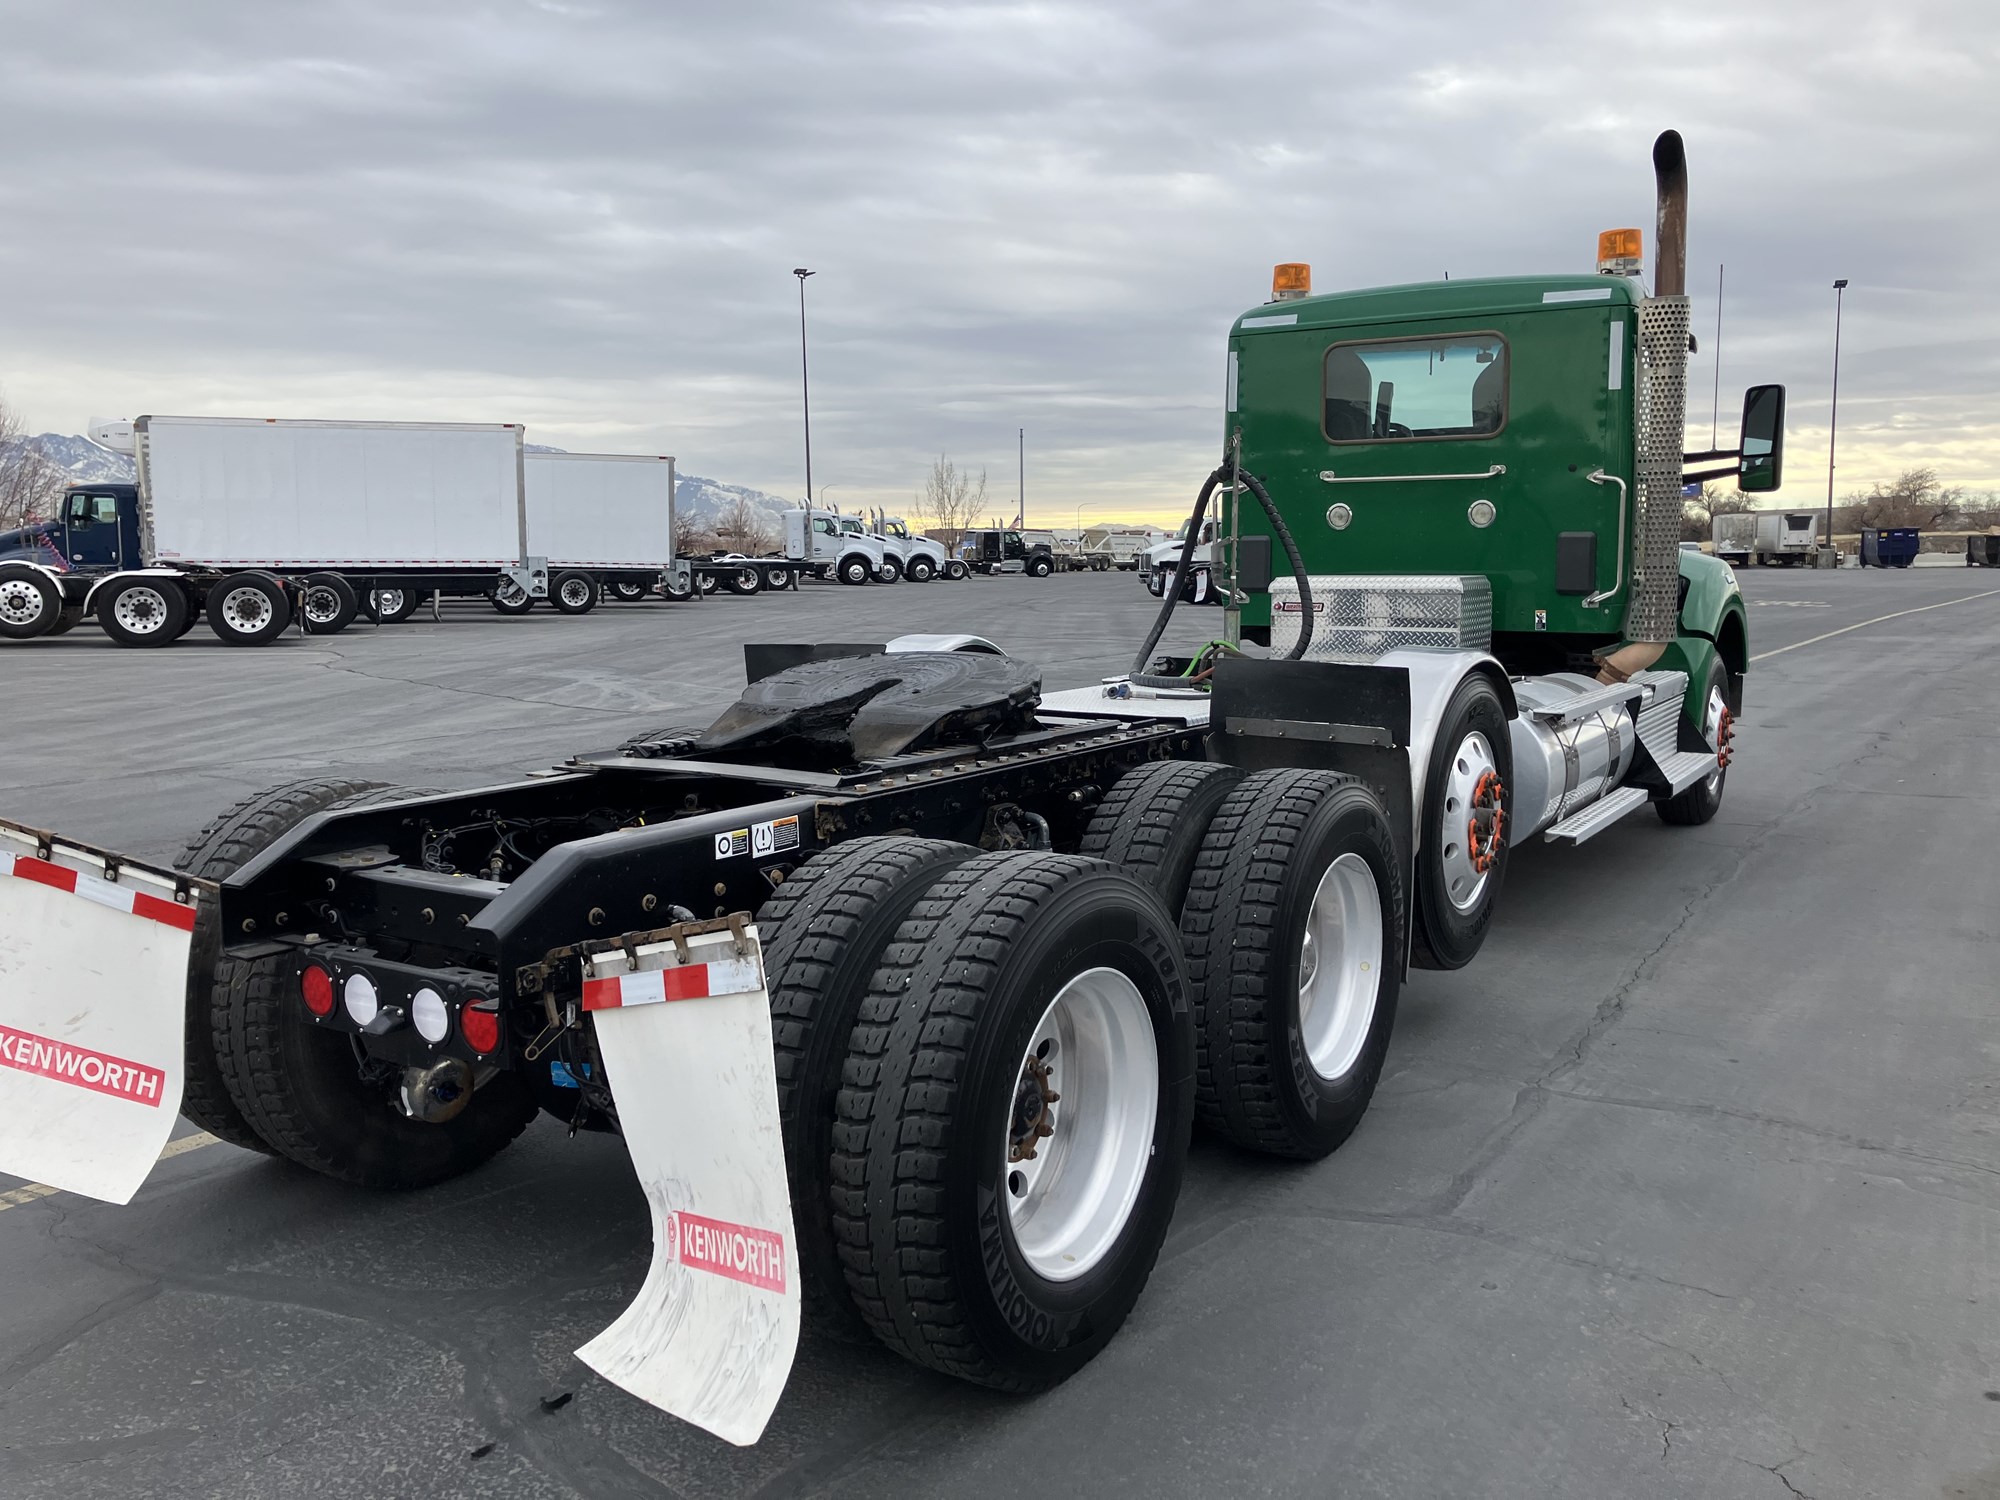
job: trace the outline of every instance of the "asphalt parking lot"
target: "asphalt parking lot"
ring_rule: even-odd
[[[219,1144],[179,1152],[129,1207],[0,1192],[0,1491],[11,1496],[1193,1495],[2000,1497],[2000,878],[1989,793],[2000,771],[2000,576],[1985,571],[1745,572],[1755,663],[1723,813],[1703,829],[1670,829],[1643,811],[1579,850],[1521,850],[1493,938],[1468,970],[1411,974],[1382,1086],[1357,1135],[1322,1164],[1275,1164],[1198,1139],[1171,1238],[1133,1318],[1104,1355],[1057,1392],[1022,1400],[966,1388],[808,1329],[787,1395],[759,1447],[736,1450],[602,1383],[570,1355],[621,1310],[647,1266],[649,1218],[619,1143],[542,1123],[484,1170],[422,1195],[368,1196]],[[0,814],[160,860],[221,806],[275,781],[332,770],[414,784],[469,787],[668,723],[701,723],[737,695],[743,640],[873,640],[912,630],[979,630],[1067,688],[1120,668],[1156,607],[1127,573],[845,589],[504,620],[478,605],[384,629],[235,652],[200,631],[167,652],[116,651],[92,630],[0,651]],[[1186,608],[1168,643],[1198,642],[1217,617]]]

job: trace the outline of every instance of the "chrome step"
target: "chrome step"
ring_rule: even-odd
[[[1641,787],[1622,787],[1548,828],[1542,835],[1545,842],[1563,841],[1575,845],[1586,841],[1648,801],[1648,793]]]
[[[1617,707],[1643,695],[1644,685],[1635,681],[1603,686],[1546,707],[1533,707],[1526,709],[1530,715],[1551,723],[1573,722],[1608,708]]]
[[[1713,751],[1673,752],[1657,761],[1658,768],[1674,793],[1678,794],[1715,771],[1717,758]]]

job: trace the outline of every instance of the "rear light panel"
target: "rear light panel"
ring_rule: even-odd
[[[303,956],[295,972],[299,1003],[312,1024],[352,1035],[358,1034],[368,1055],[389,1062],[424,1067],[454,1054],[489,1065],[507,1066],[505,1031],[491,974],[469,969],[429,969],[383,960],[369,951],[321,945]]]

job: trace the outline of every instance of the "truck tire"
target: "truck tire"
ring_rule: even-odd
[[[360,610],[359,598],[351,583],[341,574],[323,572],[309,575],[304,579],[299,598],[298,612],[306,634],[338,634],[354,621]]]
[[[943,576],[948,581],[961,581],[969,577],[969,569],[963,561],[956,559],[950,559],[943,565]]]
[[[80,623],[84,617],[85,612],[82,604],[70,604],[64,606],[55,623],[42,633],[45,638],[52,638],[66,634]]]
[[[936,567],[929,558],[920,556],[911,559],[904,574],[907,580],[914,583],[922,583],[930,581],[936,576]]]
[[[205,614],[212,632],[228,646],[259,646],[278,638],[291,620],[291,603],[283,586],[269,574],[247,571],[225,576],[208,591]]]
[[[1490,679],[1475,674],[1462,681],[1445,707],[1430,754],[1424,790],[1423,831],[1415,862],[1413,961],[1425,968],[1448,970],[1464,967],[1479,952],[1489,928],[1505,874],[1508,848],[1504,823],[1511,814],[1512,767],[1510,730],[1505,706]]]
[[[741,566],[731,570],[726,580],[726,586],[731,593],[743,596],[753,596],[763,591],[764,581],[762,571],[753,566]]]
[[[422,595],[415,589],[392,586],[381,586],[368,589],[361,597],[363,611],[378,624],[394,624],[409,619],[420,605]]]
[[[638,602],[644,600],[647,594],[647,587],[642,583],[629,580],[612,580],[607,586],[613,597],[622,602]]]
[[[188,977],[182,1114],[194,1124],[232,1145],[267,1153],[272,1151],[235,1106],[225,1082],[218,1041],[227,1029],[216,1017],[218,965],[222,962],[216,901],[208,897],[198,903],[191,944]],[[245,798],[225,810],[191,839],[174,861],[174,868],[202,880],[221,881],[308,816],[378,788],[379,783],[333,778],[313,778],[281,785]]]
[[[61,618],[64,606],[61,588],[38,568],[19,563],[0,564],[0,639],[25,640],[51,633]]]
[[[1027,561],[1026,570],[1029,575],[1038,578],[1046,578],[1053,572],[1053,562],[1047,556],[1037,556]]]
[[[598,584],[589,574],[574,570],[565,570],[554,575],[549,586],[549,602],[558,613],[569,615],[584,615],[595,609],[599,596]]]
[[[177,580],[162,577],[142,576],[114,581],[101,587],[95,599],[95,611],[106,635],[118,645],[132,647],[156,647],[168,645],[185,633],[190,617],[190,602]]]
[[[901,581],[903,577],[902,565],[899,559],[885,557],[876,574],[876,581],[886,584],[891,584]]]
[[[670,602],[686,602],[695,598],[697,591],[691,579],[687,588],[675,587],[670,573],[660,586],[662,597]]]
[[[1212,817],[1226,796],[1244,779],[1242,769],[1214,762],[1167,761],[1140,766],[1123,774],[1096,808],[1078,849],[1082,855],[1105,859],[1149,884],[1160,896],[1170,913],[1179,918],[1196,857]]]
[[[1390,821],[1377,794],[1355,778],[1325,771],[1275,770],[1248,775],[1218,809],[1198,854],[1181,920],[1200,1044],[1196,1118],[1240,1147],[1308,1161],[1328,1155],[1348,1137],[1369,1105],[1388,1046],[1398,993],[1404,906]]]
[[[703,572],[696,575],[698,591],[705,596],[711,596],[717,593],[721,583],[713,572]]]
[[[761,570],[763,588],[767,591],[779,592],[796,587],[796,577],[789,568],[779,567],[768,567]]]
[[[862,838],[814,855],[792,873],[757,912],[770,990],[780,1122],[791,1189],[801,1288],[811,1313],[857,1334],[863,1330],[848,1297],[836,1246],[827,1178],[839,1090],[851,1031],[880,956],[908,912],[943,872],[979,854],[971,845],[915,838]]]
[[[512,617],[524,615],[533,610],[536,600],[510,578],[502,578],[488,597],[493,609],[504,616]]]
[[[1144,1287],[1165,1237],[1185,1164],[1192,1099],[1193,1043],[1181,949],[1170,918],[1151,888],[1101,861],[1049,853],[1014,852],[980,855],[944,873],[912,909],[883,953],[850,1038],[831,1161],[834,1223],[849,1291],[864,1322],[889,1347],[919,1364],[1000,1390],[1029,1391],[1056,1385],[1093,1357],[1117,1331]]]
[[[854,554],[842,559],[838,565],[837,574],[843,584],[858,586],[869,582],[872,572],[868,560],[859,554]]]
[[[1655,803],[1660,818],[1668,824],[1680,826],[1699,826],[1713,819],[1721,805],[1726,781],[1727,765],[1726,759],[1709,776],[1675,796]],[[1703,733],[1707,741],[1721,740],[1720,749],[1726,754],[1730,751],[1734,727],[1732,714],[1728,706],[1727,672],[1719,658],[1711,655],[1701,700],[1704,704]]]

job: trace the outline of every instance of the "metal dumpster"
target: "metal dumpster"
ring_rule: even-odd
[[[1967,566],[2000,567],[2000,533],[1983,535],[1972,535],[1967,538]]]
[[[1917,528],[1878,528],[1864,527],[1861,531],[1860,561],[1862,566],[1908,568],[1920,550],[1921,531]]]

